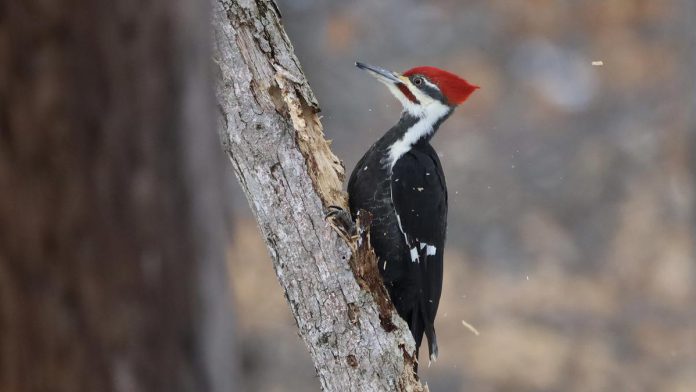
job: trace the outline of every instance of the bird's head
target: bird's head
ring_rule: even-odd
[[[378,67],[356,62],[356,66],[367,71],[378,80],[386,85],[392,93],[402,104],[407,112],[416,116],[422,116],[433,105],[453,108],[462,103],[479,87],[454,74],[435,67],[427,66],[421,66],[410,69],[401,74]]]

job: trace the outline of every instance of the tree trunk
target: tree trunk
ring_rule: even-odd
[[[209,23],[207,6],[195,0],[109,1],[75,2],[15,0],[0,4],[0,392],[31,391],[231,391],[234,379],[231,323],[224,254],[226,239],[221,190],[221,154],[215,132],[212,87],[208,61]]]
[[[331,152],[322,132],[316,100],[305,79],[288,38],[281,25],[279,12],[271,0],[215,0],[213,12],[215,35],[214,59],[220,71],[217,90],[219,117],[222,141],[268,245],[277,275],[316,368],[322,388],[326,391],[423,391],[412,371],[414,344],[407,326],[393,311],[374,265],[375,259],[361,249],[354,256],[350,243],[343,240],[324,220],[325,208],[330,205],[346,206],[345,195],[341,192],[344,170],[341,163]]]

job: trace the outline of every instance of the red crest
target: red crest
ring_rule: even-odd
[[[423,75],[430,81],[438,86],[450,105],[458,105],[464,102],[474,91],[480,87],[469,83],[464,79],[454,74],[432,66],[421,66],[410,69],[402,74],[407,77],[418,74]]]

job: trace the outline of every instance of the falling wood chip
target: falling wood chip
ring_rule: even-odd
[[[604,65],[603,61],[599,60],[595,60],[597,61],[592,61],[592,65],[595,66],[602,66]]]
[[[464,320],[462,320],[462,325],[463,325],[473,333],[477,336],[481,335],[480,334],[478,330],[470,324]]]

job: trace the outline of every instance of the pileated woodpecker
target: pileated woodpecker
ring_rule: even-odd
[[[478,87],[451,73],[434,67],[416,67],[401,74],[358,62],[355,66],[368,72],[387,87],[404,107],[400,120],[366,152],[353,171],[348,184],[349,204],[353,219],[361,208],[372,214],[371,243],[378,258],[379,271],[399,315],[406,321],[415,340],[417,355],[424,333],[428,339],[429,358],[434,361],[438,354],[434,322],[441,294],[443,275],[443,253],[445,241],[448,197],[444,174],[437,154],[429,142],[439,127],[450,115],[456,106],[464,102]]]

